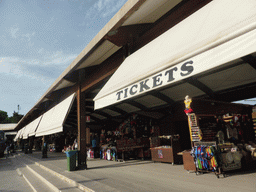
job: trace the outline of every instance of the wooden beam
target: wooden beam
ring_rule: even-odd
[[[82,92],[86,91],[91,88],[97,85],[101,82],[106,78],[107,78],[114,73],[121,64],[123,61],[123,50],[120,50],[112,56],[101,64],[98,68],[98,70],[96,70],[81,83],[81,90]]]
[[[98,110],[93,112],[96,114],[98,114],[107,118],[108,119],[112,119],[112,116],[102,111]]]
[[[145,106],[133,100],[127,100],[123,102],[126,103],[138,108],[142,110],[147,110],[149,109]]]
[[[206,94],[211,98],[214,98],[214,94],[213,90],[212,90],[207,86],[201,82],[199,81],[195,78],[191,77],[192,78],[189,78],[183,81],[186,82],[187,82],[192,85],[196,87],[202,91]]]
[[[113,118],[112,117],[112,116],[102,111],[98,110],[95,111],[94,109],[87,108],[87,111],[93,114],[93,113],[98,114],[109,119]]]
[[[150,93],[150,95],[151,95],[163,101],[164,101],[169,104],[175,103],[174,100],[173,100],[169,97],[157,91],[155,92]]]
[[[73,123],[77,123],[77,117],[75,118],[67,118],[66,121],[73,122]]]
[[[125,45],[130,42],[133,42],[134,38],[135,40],[137,36],[138,38],[138,35],[145,32],[152,24],[138,24],[136,25],[122,26],[115,30],[108,33],[105,37],[105,39],[120,47]]]
[[[235,87],[228,89],[216,92],[215,93],[215,99],[219,100],[220,101],[224,101],[229,102],[242,100],[246,99],[253,98],[255,97],[256,83],[252,83]]]
[[[97,122],[101,123],[102,120],[96,117],[90,115],[90,118]]]
[[[117,112],[121,114],[122,116],[126,116],[128,113],[121,109],[113,106],[111,106],[107,107],[107,108],[115,112]]]
[[[70,87],[68,87],[54,91],[49,94],[45,96],[46,98],[52,101],[58,101],[62,99],[64,99],[68,96],[77,91],[78,87],[77,83],[76,85],[74,85]]]
[[[204,84],[196,79],[197,78],[191,77],[183,81],[190,83],[188,84],[190,84],[194,86],[202,91],[211,98],[214,98],[214,94],[213,90],[212,90]]]
[[[75,83],[79,81],[79,70],[74,70],[76,71],[73,71],[67,74],[64,78],[65,80]]]
[[[66,125],[73,126],[77,127],[77,123],[69,122],[71,121],[67,121],[63,124]]]
[[[136,50],[142,47],[171,28],[180,22],[185,19],[198,10],[213,0],[183,0],[183,1],[161,18],[155,23],[154,24],[151,29],[144,33],[135,44],[136,48],[135,47]]]
[[[256,70],[256,58],[251,55],[247,55],[247,56],[242,57],[242,60],[250,65]]]

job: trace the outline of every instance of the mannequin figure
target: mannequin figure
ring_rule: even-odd
[[[188,95],[185,97],[184,103],[185,105],[185,110],[184,111],[186,114],[187,116],[188,114],[193,112],[192,108],[190,107],[192,100]]]

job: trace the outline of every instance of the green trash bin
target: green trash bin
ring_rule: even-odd
[[[77,150],[69,150],[71,151],[67,151],[65,152],[67,157],[67,170],[70,171],[74,171],[76,168],[76,156]]]

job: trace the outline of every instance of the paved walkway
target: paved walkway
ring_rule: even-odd
[[[63,153],[48,152],[48,158],[42,159],[42,152],[34,152],[31,154],[25,154],[22,152],[17,152],[23,157],[32,159],[39,165],[61,177],[68,182],[75,182],[82,187],[86,191],[128,191],[126,192],[135,191],[145,192],[168,191],[215,191],[219,190],[224,191],[248,191],[256,192],[256,170],[246,171],[248,172],[236,171],[228,173],[225,178],[221,177],[219,179],[213,174],[209,173],[197,175],[194,173],[188,173],[183,167],[183,165],[176,165],[172,166],[171,164],[163,163],[154,163],[151,161],[146,161],[134,160],[123,162],[118,162],[96,159],[90,159],[87,161],[88,169],[86,170],[67,171],[67,162],[66,155]]]

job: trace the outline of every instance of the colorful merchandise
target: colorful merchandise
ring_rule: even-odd
[[[201,170],[205,170],[214,171],[216,170],[218,166],[217,158],[217,151],[215,147],[214,146],[210,146],[198,145],[200,146],[193,147],[191,153],[191,154],[194,158],[194,161],[197,169]]]

